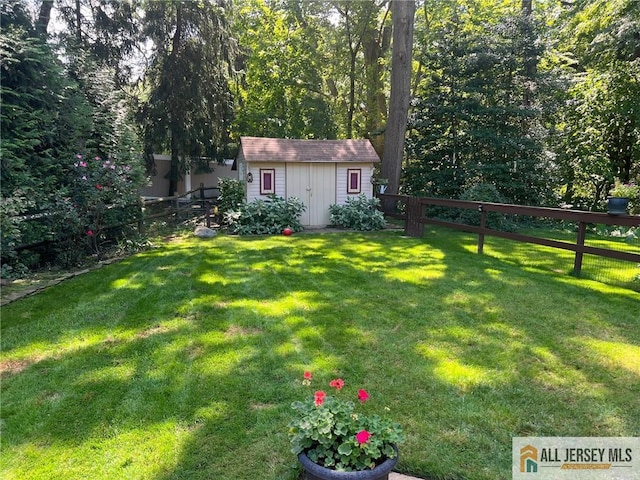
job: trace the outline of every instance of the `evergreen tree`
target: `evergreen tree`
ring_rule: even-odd
[[[541,127],[532,94],[536,75],[530,60],[536,54],[532,40],[530,19],[524,15],[505,16],[494,25],[484,25],[484,30],[468,28],[456,9],[453,16],[432,33],[435,39],[424,53],[423,63],[433,73],[417,89],[418,96],[410,125],[409,162],[406,168],[407,191],[438,196],[457,197],[467,188],[482,183],[495,185],[501,194],[517,204],[543,204],[551,196],[548,187],[549,165],[544,154],[544,131]]]
[[[146,99],[141,106],[140,115],[145,135],[145,148],[148,156],[160,150],[169,150],[171,155],[171,166],[169,176],[169,196],[175,194],[180,176],[202,157],[216,158],[227,143],[233,105],[229,82],[235,49],[235,42],[230,33],[227,15],[227,3],[221,0],[216,2],[184,2],[175,0],[164,2],[149,1],[145,6],[145,33],[153,42],[152,62],[144,77],[147,88]]]

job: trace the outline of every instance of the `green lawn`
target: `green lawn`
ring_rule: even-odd
[[[424,239],[405,238],[398,232],[327,234],[245,238],[219,236],[211,240],[179,239],[3,307],[0,367],[2,371],[0,476],[4,479],[295,479],[297,461],[289,451],[287,432],[291,402],[310,393],[301,383],[303,370],[312,370],[317,387],[338,376],[346,379],[345,394],[365,387],[372,396],[367,408],[393,417],[404,426],[406,436],[397,470],[421,477],[448,479],[510,479],[512,436],[631,436],[640,433],[640,293],[566,275],[571,269],[559,254],[534,247],[525,254],[516,243],[488,238],[483,257],[475,254],[476,236],[429,227]]]

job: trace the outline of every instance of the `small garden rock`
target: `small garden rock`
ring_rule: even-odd
[[[194,235],[201,238],[209,238],[214,237],[218,234],[215,230],[202,226],[197,226],[194,231]]]

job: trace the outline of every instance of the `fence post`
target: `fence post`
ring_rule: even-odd
[[[486,216],[487,214],[482,204],[478,205],[478,210],[481,214],[480,225],[480,231],[478,235],[478,245],[477,249],[479,254],[483,254],[483,250],[485,235],[484,231],[486,227]]]
[[[206,207],[206,205],[204,193],[204,183],[201,182],[200,185],[200,196],[202,208],[205,209]]]
[[[210,204],[209,202],[208,202],[204,202],[206,225],[207,228],[210,228],[211,226]]]
[[[422,237],[424,234],[424,224],[420,220],[423,215],[423,207],[420,198],[412,197],[408,197],[406,203],[406,212],[405,235],[413,237]]]
[[[583,253],[580,249],[580,247],[584,247],[586,234],[586,222],[579,222],[578,235],[576,243],[577,248],[575,254],[573,276],[580,276],[581,272],[582,263],[583,257]]]
[[[138,218],[138,231],[140,235],[144,235],[145,231],[144,220],[144,204],[141,197],[139,197],[138,200],[139,217]]]

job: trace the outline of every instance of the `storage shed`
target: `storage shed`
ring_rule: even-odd
[[[237,158],[238,177],[246,182],[246,195],[248,203],[257,198],[267,198],[271,193],[285,198],[298,197],[307,207],[300,221],[303,225],[309,227],[320,227],[328,225],[330,219],[329,206],[333,204],[344,204],[348,197],[363,194],[369,198],[373,196],[373,186],[371,182],[375,165],[381,161],[369,140],[312,140],[253,137],[241,137],[240,146]]]

